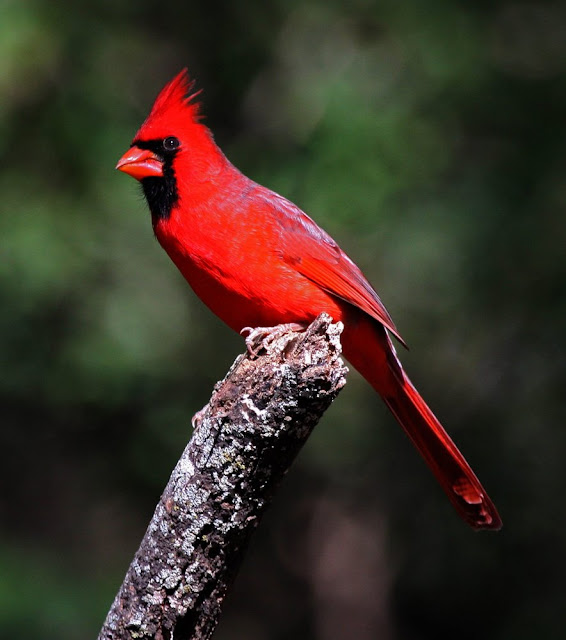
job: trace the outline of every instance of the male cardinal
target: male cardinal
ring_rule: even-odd
[[[307,327],[322,311],[344,324],[342,353],[377,391],[424,458],[461,517],[475,529],[500,529],[501,521],[498,512],[469,465],[407,377],[399,361],[389,334],[404,343],[383,303],[361,271],[330,236],[292,202],[249,179],[233,166],[215,143],[212,134],[202,122],[186,69],[164,87],[128,150],[121,158],[116,167],[140,181],[151,213],[153,229],[158,240],[197,295],[223,321],[238,333],[249,327],[272,327],[283,323]]]

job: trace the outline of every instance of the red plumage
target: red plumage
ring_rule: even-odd
[[[403,341],[383,303],[361,271],[331,237],[294,204],[246,177],[231,164],[216,145],[210,132],[200,121],[199,106],[185,70],[161,91],[148,117],[137,133],[131,147],[118,162],[118,168],[141,181],[151,211],[154,231],[159,241],[195,292],[212,311],[234,330],[241,331],[244,327],[273,326],[283,323],[308,324],[323,311],[344,323],[343,342],[344,355],[381,396],[426,461],[459,514],[474,528],[499,529],[501,521],[496,509],[477,478],[446,432],[408,379],[398,359],[388,333]]]

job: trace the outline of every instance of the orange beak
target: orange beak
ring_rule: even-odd
[[[163,167],[162,160],[157,157],[153,152],[133,146],[121,157],[116,166],[117,169],[129,175],[138,180],[149,177],[163,177]]]

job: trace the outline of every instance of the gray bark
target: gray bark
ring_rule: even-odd
[[[346,369],[340,357],[341,349],[339,338],[342,328],[323,313],[304,333],[275,333],[261,342],[258,355],[246,353],[237,358],[224,380],[217,384],[210,401],[193,419],[194,433],[171,476],[144,537],[111,608],[99,636],[99,640],[129,640],[133,639],[180,640],[210,638],[218,622],[225,595],[238,570],[249,539],[270,502],[279,483],[314,427],[345,383]]]

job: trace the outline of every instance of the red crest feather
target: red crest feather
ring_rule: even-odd
[[[182,105],[189,110],[194,119],[198,119],[199,103],[193,101],[200,93],[200,91],[191,92],[195,85],[195,81],[190,79],[188,70],[186,67],[163,87],[156,99],[149,117],[170,109],[177,109]]]
[[[136,138],[143,139],[159,138],[171,135],[181,135],[182,131],[194,130],[195,125],[199,125],[200,115],[200,104],[194,101],[201,91],[192,92],[195,83],[189,78],[187,69],[185,68],[163,88],[158,95],[148,116],[136,134]]]
[[[150,113],[150,117],[160,115],[165,111],[174,110],[178,110],[182,105],[185,109],[185,113],[189,112],[194,121],[199,119],[199,110],[200,104],[193,101],[201,92],[201,90],[191,93],[195,85],[195,81],[190,79],[188,73],[188,69],[184,68],[181,72],[170,81],[161,91],[157,97]]]

